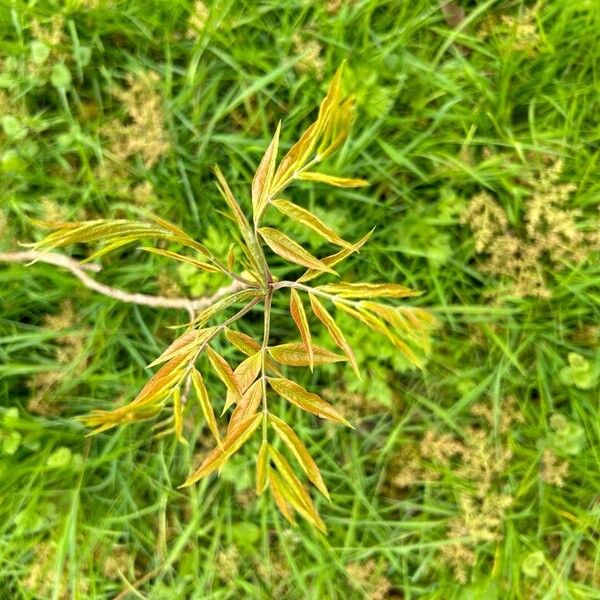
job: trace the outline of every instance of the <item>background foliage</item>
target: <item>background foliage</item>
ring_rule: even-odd
[[[343,190],[306,186],[304,203],[349,239],[376,226],[372,240],[343,275],[358,281],[395,281],[426,292],[419,302],[433,308],[441,324],[424,374],[411,370],[394,349],[351,322],[342,325],[367,377],[358,383],[349,370],[330,366],[304,378],[358,426],[356,432],[329,427],[294,410],[290,414],[319,464],[334,503],[316,502],[330,529],[327,540],[309,528],[289,529],[267,501],[255,499],[250,464],[253,448],[243,449],[219,477],[182,491],[176,488],[212,445],[201,418],[185,423],[193,443],[188,449],[167,438],[157,440],[143,423],[89,440],[71,416],[130,399],[148,377],[147,364],[166,347],[185,315],[123,305],[85,290],[70,274],[46,265],[0,267],[0,495],[0,598],[112,598],[132,584],[147,598],[596,598],[600,574],[598,539],[599,425],[598,103],[599,4],[592,0],[458,2],[444,12],[433,0],[328,2],[67,1],[38,3],[15,0],[0,6],[0,249],[7,250],[38,235],[26,219],[133,218],[148,208],[179,224],[220,255],[227,253],[226,220],[208,208],[221,203],[209,169],[218,162],[236,192],[246,189],[280,117],[285,123],[284,149],[310,123],[328,80],[343,59],[349,59],[345,86],[356,91],[359,114],[348,143],[332,162],[330,173],[369,178],[371,188]],[[103,280],[125,289],[175,295],[208,293],[223,283],[130,249],[103,260]],[[274,309],[272,335],[286,338],[291,325],[284,306]],[[314,251],[318,240],[300,229],[289,231]]]

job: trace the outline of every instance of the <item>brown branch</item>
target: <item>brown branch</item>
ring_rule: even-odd
[[[131,293],[108,286],[97,281],[85,271],[97,272],[101,270],[100,265],[90,264],[83,264],[67,256],[51,252],[24,251],[0,253],[0,263],[24,263],[41,262],[64,268],[68,270],[83,283],[86,287],[103,295],[122,302],[159,308],[186,310],[189,314],[193,314],[206,308],[221,298],[229,294],[245,289],[245,285],[238,281],[234,281],[230,284],[221,288],[214,295],[197,298],[171,298],[163,296],[157,296],[139,293]]]

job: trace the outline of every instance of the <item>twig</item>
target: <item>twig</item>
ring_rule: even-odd
[[[86,271],[97,272],[101,270],[100,265],[88,264],[82,264],[71,258],[54,252],[20,251],[0,253],[0,263],[21,263],[42,262],[67,269],[87,287],[101,294],[122,302],[158,308],[185,310],[190,314],[203,310],[221,298],[232,293],[239,291],[248,287],[241,282],[235,280],[230,284],[220,288],[214,295],[192,299],[186,298],[171,298],[163,296],[157,296],[139,293],[131,293],[108,286],[97,281],[88,275]]]

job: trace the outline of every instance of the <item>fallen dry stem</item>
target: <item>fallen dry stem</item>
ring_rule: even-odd
[[[102,284],[90,276],[87,272],[100,272],[101,266],[93,264],[82,264],[76,260],[58,253],[32,251],[21,251],[0,253],[0,263],[23,263],[42,262],[67,269],[88,288],[105,296],[127,303],[158,308],[185,310],[193,314],[206,308],[227,295],[245,289],[245,285],[239,281],[235,281],[228,285],[220,288],[214,295],[190,299],[186,298],[174,298],[138,293],[131,293]]]

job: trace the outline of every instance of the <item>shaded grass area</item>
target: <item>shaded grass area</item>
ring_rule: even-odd
[[[217,162],[248,209],[246,188],[279,120],[283,119],[282,145],[285,149],[310,122],[329,77],[347,59],[346,87],[356,94],[359,114],[348,143],[326,168],[337,175],[367,177],[373,185],[359,191],[300,185],[290,198],[314,210],[349,240],[377,227],[370,243],[341,273],[349,280],[396,281],[425,291],[418,304],[431,308],[441,322],[425,372],[412,372],[390,346],[340,317],[366,376],[362,385],[344,370],[331,367],[303,378],[315,389],[319,387],[357,424],[356,432],[334,429],[282,405],[319,464],[332,496],[332,504],[314,499],[330,530],[327,539],[305,526],[290,531],[266,497],[258,501],[252,492],[255,448],[245,448],[221,474],[186,490],[176,489],[211,445],[197,406],[192,406],[185,425],[195,443],[187,449],[169,438],[154,439],[147,423],[89,438],[73,416],[130,399],[150,376],[145,366],[165,348],[186,316],[123,305],[85,290],[68,274],[45,265],[0,267],[0,393],[1,413],[0,598],[112,598],[133,585],[146,598],[597,598],[600,573],[598,540],[599,438],[598,413],[599,265],[595,251],[558,269],[541,256],[538,265],[551,296],[547,299],[511,296],[511,279],[486,272],[463,216],[473,196],[486,190],[502,208],[515,235],[522,231],[532,180],[561,158],[561,180],[577,185],[567,208],[581,211],[575,226],[588,232],[598,228],[598,75],[600,7],[592,1],[523,2],[461,2],[467,18],[450,28],[435,2],[356,2],[206,2],[207,13],[187,2],[128,2],[13,3],[0,7],[0,60],[2,250],[39,237],[27,218],[134,217],[149,209],[183,227],[223,256],[228,251],[230,230],[210,170]],[[102,281],[133,291],[203,295],[224,283],[166,265],[162,259],[129,249],[103,259]],[[292,326],[284,306],[274,308],[273,337],[287,339]],[[128,89],[128,76],[146,83],[134,106],[114,91]],[[316,253],[318,239],[292,228],[289,233]],[[217,407],[223,390],[215,379],[210,386]],[[132,135],[141,142],[129,152]]]

